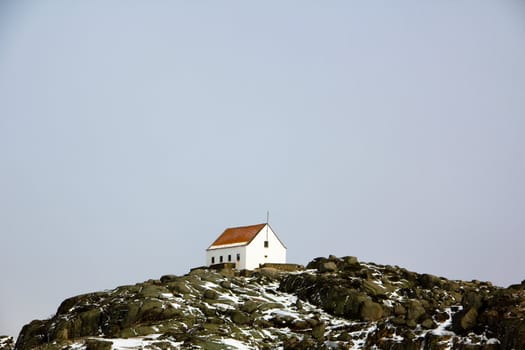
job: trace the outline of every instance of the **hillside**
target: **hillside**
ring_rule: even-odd
[[[354,257],[331,257],[314,259],[303,269],[298,266],[273,266],[251,271],[236,272],[225,265],[218,269],[197,268],[182,276],[170,275],[129,286],[121,286],[112,290],[81,295],[64,300],[51,320],[34,320],[23,328],[15,345],[14,350],[39,349],[43,350],[178,349],[455,349],[525,349],[525,283],[502,289],[480,281],[454,281],[426,274],[418,274],[399,267],[360,262]],[[4,340],[3,350],[12,348],[8,340]]]

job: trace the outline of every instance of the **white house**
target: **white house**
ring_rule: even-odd
[[[231,228],[227,228],[206,250],[206,266],[222,263],[235,263],[236,269],[247,269],[251,270],[265,263],[286,263],[286,248],[271,228],[268,223]]]

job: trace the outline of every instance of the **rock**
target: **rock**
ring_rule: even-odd
[[[446,312],[439,312],[434,315],[435,320],[440,323],[444,322],[450,318]]]
[[[419,301],[415,300],[413,300],[408,304],[407,311],[407,320],[412,320],[416,322],[417,323],[423,315],[425,315],[426,311],[425,310]]]
[[[221,281],[219,285],[223,288],[226,289],[232,289],[232,285],[231,281],[227,280],[223,280],[225,281]]]
[[[258,308],[260,311],[264,311],[272,309],[284,309],[285,307],[283,304],[275,302],[269,302],[265,303],[261,303]]]
[[[383,315],[383,310],[382,306],[377,303],[367,300],[362,304],[361,311],[361,316],[362,320],[367,321],[376,321],[380,320]]]
[[[318,257],[316,258],[307,264],[306,269],[318,269],[319,264],[326,259],[322,257]]]
[[[344,265],[349,266],[354,266],[359,265],[359,261],[358,261],[357,257],[353,256],[347,256],[342,258],[343,260]]]
[[[208,289],[204,291],[203,296],[205,299],[209,299],[214,300],[218,299],[218,294],[215,290],[209,289]]]
[[[431,319],[430,318],[426,318],[421,324],[422,327],[426,329],[433,329],[437,327],[436,323]]]
[[[431,289],[435,287],[439,288],[441,285],[441,280],[439,277],[429,274],[423,274],[419,276],[419,281],[422,287],[426,289]]]
[[[188,294],[192,291],[191,290],[184,281],[179,281],[175,282],[170,282],[167,287],[170,290],[174,293],[184,294]]]
[[[413,319],[408,319],[407,321],[406,319],[406,324],[409,328],[413,329],[417,327],[417,322]]]
[[[396,303],[393,310],[395,315],[405,315],[407,311],[406,310],[406,309],[402,304],[398,303]]]
[[[249,314],[254,313],[252,312],[256,311],[260,304],[255,302],[251,300],[247,300],[241,307],[241,311],[243,311]]]
[[[324,273],[329,272],[333,272],[337,271],[337,267],[336,263],[332,261],[328,261],[328,262],[321,263],[318,268],[319,272]]]
[[[385,288],[372,281],[368,280],[364,280],[363,283],[363,287],[366,293],[372,296],[384,295],[386,292]]]
[[[404,318],[400,317],[396,317],[392,319],[392,323],[395,325],[402,326],[400,325],[404,325],[406,324],[406,320]]]
[[[521,320],[515,319],[508,319],[506,320],[502,320],[498,328],[499,338],[501,341],[501,349],[525,349],[525,323],[522,318]]]
[[[137,317],[137,321],[159,321],[168,318],[168,313],[165,313],[166,306],[161,301],[153,299],[146,299],[138,311]]]
[[[249,324],[251,321],[250,317],[246,314],[243,312],[238,310],[234,310],[231,315],[231,318],[234,323],[241,325]]]
[[[14,341],[13,337],[9,336],[0,336],[0,350],[12,350],[14,347]]]
[[[293,320],[292,321],[292,326],[291,328],[295,330],[304,330],[310,328],[310,326],[309,322],[305,320],[295,319]]]
[[[471,308],[463,315],[462,316],[460,320],[460,325],[462,330],[465,331],[471,330],[476,324],[478,313],[476,309],[475,308]]]
[[[42,344],[47,341],[48,327],[48,321],[37,320],[33,320],[28,324],[23,327],[19,335],[15,345],[15,349],[20,350],[25,350],[34,348]]]
[[[462,305],[467,309],[472,308],[477,310],[482,306],[483,302],[483,296],[476,292],[468,291],[470,292],[465,293],[462,299]]]
[[[318,341],[324,341],[326,326],[323,322],[319,322],[312,330],[312,337]]]
[[[263,276],[274,280],[279,279],[281,275],[280,271],[275,268],[269,267],[262,267],[257,270],[257,272]]]
[[[161,276],[160,281],[165,284],[172,282],[178,281],[179,277],[175,275],[163,275],[165,276]]]
[[[161,296],[161,294],[165,293],[169,293],[169,291],[166,287],[162,286],[152,285],[146,285],[139,291],[139,296],[145,298],[157,298]]]
[[[94,339],[88,339],[85,341],[86,349],[87,350],[111,350],[113,342],[109,341]]]

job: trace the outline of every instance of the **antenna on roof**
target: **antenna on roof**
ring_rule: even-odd
[[[268,226],[269,222],[269,211],[267,211],[266,222],[266,242],[268,242],[268,228],[269,224]]]

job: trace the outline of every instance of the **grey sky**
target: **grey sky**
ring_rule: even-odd
[[[182,274],[204,262],[204,250],[225,227],[263,222],[269,209],[271,225],[287,245],[289,261],[300,263],[329,254],[358,256],[361,260],[397,265],[450,278],[490,280],[502,286],[524,280],[525,213],[525,6],[521,1],[281,2],[73,2],[3,1],[0,10],[0,333],[16,334],[24,323],[51,315],[64,297],[136,282],[170,273]]]

